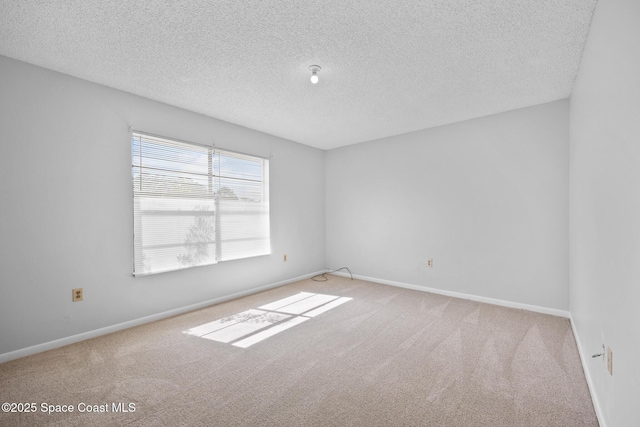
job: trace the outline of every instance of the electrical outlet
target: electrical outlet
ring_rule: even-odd
[[[607,368],[610,374],[611,376],[612,374],[612,349],[611,351],[610,347],[607,347],[606,355],[607,359]]]
[[[427,262],[427,266],[430,268],[434,267],[433,266],[433,259],[428,259]]]
[[[74,302],[83,301],[83,288],[74,288],[76,289],[72,289],[72,301]]]
[[[283,262],[286,262],[287,260],[287,256],[285,253],[283,257]]]

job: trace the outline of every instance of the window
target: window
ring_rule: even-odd
[[[223,261],[270,254],[268,173],[269,164],[267,159],[220,150],[214,148],[133,132],[132,137],[132,172],[134,215],[134,275],[150,274],[215,263]]]

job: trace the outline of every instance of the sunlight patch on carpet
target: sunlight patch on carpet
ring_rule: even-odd
[[[305,292],[301,292],[271,303],[211,322],[183,331],[185,334],[224,343],[232,343],[235,347],[246,348],[257,343],[341,305],[351,300],[352,298]]]

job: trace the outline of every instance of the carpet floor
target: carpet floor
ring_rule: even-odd
[[[569,319],[388,286],[330,275],[325,283],[306,280],[192,312],[0,364],[0,402],[14,402],[22,412],[1,412],[1,426],[75,426],[98,425],[129,426],[442,426],[598,426]]]

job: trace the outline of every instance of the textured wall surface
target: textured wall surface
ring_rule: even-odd
[[[316,272],[324,268],[324,199],[317,194],[324,194],[324,153],[319,150],[223,122],[0,56],[0,354],[63,338]],[[151,133],[267,157],[272,156],[270,166],[272,255],[138,278],[132,278],[133,232],[131,174],[131,147],[128,125]],[[84,302],[71,303],[71,288],[84,287]],[[283,253],[288,254],[288,263],[281,262]]]
[[[568,311],[568,173],[569,151],[568,100],[556,102],[329,151],[326,158],[327,236],[327,265],[330,269],[347,266],[357,275]],[[428,269],[425,261],[433,257],[434,267]]]
[[[585,368],[592,381],[594,396],[607,426],[614,427],[640,426],[640,408],[637,403],[640,392],[640,369],[637,364],[640,351],[640,114],[640,51],[637,46],[640,39],[640,2],[628,0],[599,0],[571,103],[571,156],[570,177],[571,199],[571,284],[570,288],[571,310],[587,361]],[[602,343],[613,350],[613,377],[608,373],[603,358],[591,359],[589,355],[602,352]]]

